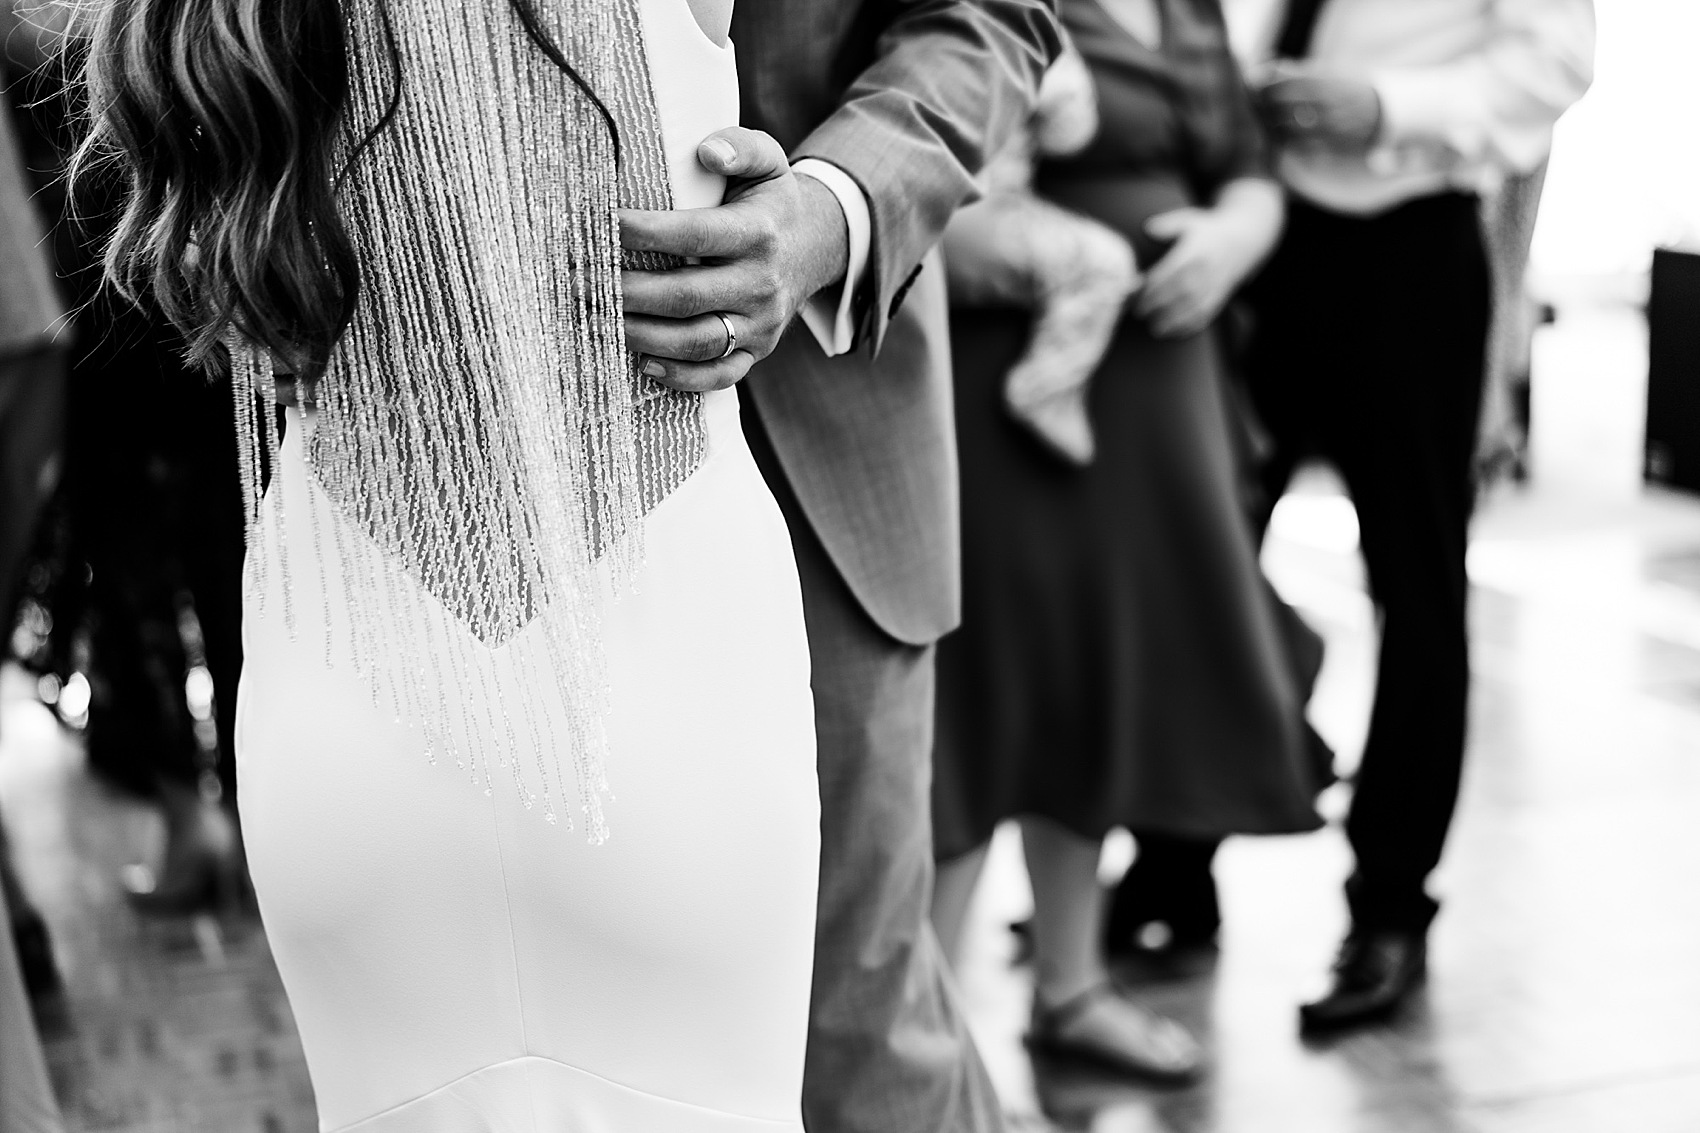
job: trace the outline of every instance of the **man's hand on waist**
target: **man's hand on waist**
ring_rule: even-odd
[[[811,177],[794,174],[781,146],[768,134],[735,126],[713,134],[698,147],[698,158],[706,168],[729,178],[726,202],[713,208],[664,211],[620,210],[621,237],[624,248],[687,257],[697,262],[669,271],[628,271],[622,274],[627,346],[645,356],[644,373],[661,384],[678,389],[702,391],[727,388],[743,378],[754,364],[771,353],[798,310],[810,297],[844,278],[850,253],[843,209],[830,189]]]

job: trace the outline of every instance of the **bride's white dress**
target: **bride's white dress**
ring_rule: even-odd
[[[801,1129],[800,1095],[814,925],[819,820],[808,662],[799,589],[786,528],[744,444],[735,391],[706,397],[707,456],[698,470],[646,517],[647,556],[635,592],[611,604],[604,629],[612,694],[609,761],[611,842],[598,846],[521,808],[509,792],[487,797],[451,765],[427,763],[416,735],[375,706],[339,648],[330,668],[315,619],[324,615],[309,501],[325,539],[361,537],[307,476],[301,442],[312,422],[292,413],[281,464],[297,626],[287,632],[273,592],[265,614],[248,609],[238,728],[241,814],[262,915],[305,1046],[323,1129],[394,1133],[726,1133]],[[717,204],[721,187],[695,164],[695,142],[738,117],[733,54],[704,37],[684,0],[644,0],[645,32],[677,205]],[[540,694],[516,676],[495,694],[511,700]],[[490,734],[486,753],[499,757],[508,737]]]

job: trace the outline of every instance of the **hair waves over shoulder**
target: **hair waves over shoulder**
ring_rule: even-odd
[[[152,303],[185,337],[189,362],[206,370],[222,369],[221,341],[232,327],[302,375],[319,373],[352,316],[360,278],[355,252],[335,203],[334,148],[349,88],[343,18],[337,0],[101,0],[84,15],[81,44],[90,127],[72,168],[75,182],[116,170],[127,188],[105,255],[106,277],[129,300]]]

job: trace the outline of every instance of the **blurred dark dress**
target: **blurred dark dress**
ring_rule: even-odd
[[[1023,347],[1028,321],[1023,311],[958,309],[952,315],[963,504],[965,625],[941,644],[934,798],[936,851],[943,860],[976,848],[1003,818],[1036,813],[1093,839],[1118,826],[1196,837],[1313,830],[1317,777],[1304,735],[1303,696],[1242,505],[1234,433],[1217,334],[1159,341],[1132,315],[1125,320],[1092,382],[1089,407],[1100,450],[1093,465],[1077,469],[1052,456],[1007,417],[1001,398],[1004,375]],[[1098,137],[1080,156],[1039,169],[1039,194],[1113,226],[1132,242],[1144,268],[1161,253],[1143,231],[1156,213],[1209,202],[1221,184],[1266,171],[1263,147],[1215,0],[1161,0],[1162,48],[1140,44],[1092,0],[1062,0],[1061,13],[1096,81],[1101,121]]]

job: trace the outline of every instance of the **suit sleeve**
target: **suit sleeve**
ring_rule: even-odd
[[[1026,123],[1035,106],[1040,78],[1061,48],[1052,0],[898,0],[890,5],[893,15],[879,37],[873,62],[849,86],[835,111],[792,152],[793,159],[816,158],[833,163],[853,179],[867,197],[872,222],[869,266],[857,303],[858,340],[875,352],[924,255],[938,242],[953,211],[976,196],[975,177],[984,163]]]

